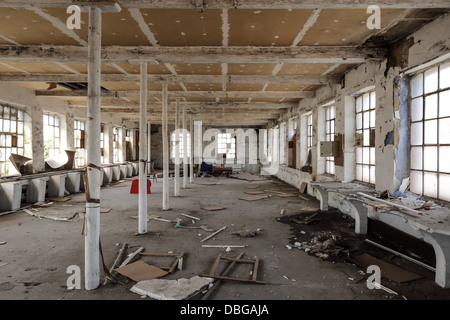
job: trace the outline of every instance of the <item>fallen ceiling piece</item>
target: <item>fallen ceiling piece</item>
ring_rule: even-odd
[[[202,209],[210,211],[216,211],[226,209],[225,207],[215,206],[205,206],[207,207],[202,207]]]
[[[251,196],[243,197],[239,198],[240,200],[253,201],[269,198],[269,196],[265,195],[253,195],[255,196]]]
[[[402,283],[403,282],[407,282],[423,278],[423,276],[409,271],[395,265],[389,263],[365,253],[348,259],[352,261],[361,267],[365,269],[371,265],[375,265],[379,267],[381,271],[381,276],[394,281]]]
[[[244,193],[252,195],[266,194],[265,193],[264,191],[249,191]]]
[[[193,296],[207,287],[213,282],[213,279],[205,277],[195,276],[189,279],[181,278],[177,280],[157,279],[141,281],[134,285],[130,290],[135,293],[143,296],[145,295],[158,300],[186,300]]]
[[[115,269],[115,271],[137,282],[147,280],[151,280],[164,276],[169,273],[155,266],[147,264],[146,262],[140,260],[135,262],[119,268]]]

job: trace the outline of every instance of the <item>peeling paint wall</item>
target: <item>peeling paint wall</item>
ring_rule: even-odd
[[[313,127],[318,128],[318,121],[324,121],[318,114],[318,108],[325,103],[334,99],[336,108],[336,132],[344,135],[344,167],[336,166],[335,180],[349,182],[355,178],[355,134],[355,96],[368,89],[376,91],[376,133],[375,137],[376,167],[376,191],[396,192],[403,180],[409,176],[410,153],[409,146],[410,127],[409,84],[408,77],[401,75],[404,71],[427,63],[431,60],[440,57],[450,58],[450,14],[446,13],[440,17],[415,32],[401,42],[390,48],[390,57],[384,62],[368,62],[347,72],[342,83],[334,86],[325,86],[316,91],[316,98],[304,99],[299,103],[298,108],[291,110],[280,118],[278,124],[294,116],[301,116],[308,112],[312,112],[314,120]],[[321,180],[321,160],[317,156],[317,145],[320,139],[313,137],[313,174],[308,174],[295,169],[281,167],[277,176],[282,180],[298,187],[303,182]],[[301,121],[300,132],[305,132],[303,127],[305,123]]]

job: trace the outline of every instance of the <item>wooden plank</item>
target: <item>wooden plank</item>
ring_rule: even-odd
[[[230,280],[234,281],[251,283],[260,284],[265,284],[265,282],[263,281],[255,281],[251,279],[247,279],[237,278],[222,276],[215,275],[213,276],[206,274],[202,274],[199,276],[205,277],[209,277],[222,280]]]

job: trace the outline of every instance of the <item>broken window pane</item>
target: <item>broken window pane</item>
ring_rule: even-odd
[[[438,148],[436,147],[424,147],[424,170],[433,171],[437,171],[437,152]]]
[[[450,63],[448,63],[443,65],[440,68],[440,89],[450,88]]]
[[[439,144],[450,144],[450,118],[439,119]]]
[[[438,90],[438,68],[436,67],[425,72],[424,81],[424,94],[427,94],[435,91]]]
[[[439,94],[439,116],[442,117],[449,117],[450,115],[450,90],[446,90],[448,91],[444,91]]]
[[[418,98],[412,100],[411,107],[411,121],[415,122],[417,121],[421,121],[423,118],[423,99],[422,97],[418,97]]]
[[[432,94],[434,95],[427,96],[425,99],[425,116],[423,117],[426,119],[424,120],[437,118],[438,114],[438,95],[436,94]]]
[[[448,187],[450,184],[450,175],[446,174],[440,174],[439,177],[439,198],[448,201],[450,201],[450,188]]]
[[[423,144],[423,123],[421,122],[417,123],[415,123],[411,124],[411,145],[417,146]]]
[[[442,172],[450,173],[450,160],[449,162],[450,156],[450,147],[440,147],[439,150],[439,171]]]
[[[422,147],[414,147],[412,148],[411,149],[411,169],[421,170],[423,169],[422,164]]]
[[[414,98],[423,95],[423,74],[421,73],[412,79],[411,84],[411,97]]]
[[[437,186],[438,188],[437,181],[437,175],[436,173],[432,173],[424,172],[424,181],[423,194],[430,197],[436,198],[437,196]]]
[[[427,144],[437,144],[437,120],[430,120],[424,122],[424,143]]]

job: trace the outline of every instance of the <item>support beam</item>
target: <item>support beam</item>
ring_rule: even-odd
[[[305,9],[313,9],[317,8],[326,9],[355,9],[353,8],[365,9],[371,5],[377,5],[383,8],[447,8],[450,6],[447,0],[422,1],[420,0],[387,0],[383,1],[363,0],[343,0],[332,2],[325,0],[305,0],[301,1],[283,0],[271,1],[267,0],[263,1],[253,0],[238,1],[234,0],[208,0],[204,10],[213,9]],[[175,0],[160,1],[150,0],[119,0],[117,1],[105,0],[103,1],[95,1],[96,5],[103,6],[107,8],[115,4],[119,3],[121,8],[174,9],[196,9],[196,5],[197,1]],[[61,7],[66,8],[75,2],[72,0],[2,0],[0,7],[29,7],[30,5],[42,7]],[[76,1],[79,6],[86,6],[93,2],[86,0]]]
[[[151,169],[150,165],[151,167],[151,123],[153,123],[149,120],[148,119],[147,126],[148,124],[147,133],[147,148],[148,156],[147,154],[148,167],[148,171],[149,173]]]
[[[141,93],[140,98],[140,104],[139,137],[139,181],[138,210],[138,233],[143,234],[147,233],[147,212],[148,208],[147,199],[147,158],[146,160],[147,152],[147,132],[146,128],[147,124],[147,94],[148,90],[147,81],[148,65],[144,62],[140,64],[140,73],[141,77],[140,82],[140,89]]]
[[[388,50],[384,48],[344,46],[307,46],[285,47],[254,47],[250,46],[226,47],[182,47],[142,46],[138,47],[128,46],[106,46],[101,49],[104,63],[123,62],[136,62],[146,61],[152,64],[215,63],[219,64],[224,63],[331,63],[354,64],[364,63],[368,61],[382,61],[388,56]],[[32,45],[28,46],[2,45],[0,49],[2,62],[12,61],[17,62],[87,62],[87,48],[79,46],[40,46]],[[148,61],[148,57],[152,57],[152,61]]]
[[[215,83],[238,84],[260,83],[283,84],[323,85],[338,84],[343,77],[335,75],[318,76],[314,75],[227,75],[227,64],[223,64],[223,75],[148,75],[148,81],[154,83],[201,83]],[[0,81],[16,82],[87,82],[87,74],[50,74],[22,73],[20,74],[0,74]],[[102,74],[102,82],[135,82],[139,81],[140,75],[136,74]],[[66,66],[62,63],[58,63],[62,66]]]
[[[279,99],[283,98],[290,99],[315,98],[315,93],[312,91],[235,91],[229,91],[225,92],[221,91],[173,91],[169,94],[172,96],[177,96],[182,95],[186,98],[213,98],[217,97],[222,98],[236,98],[241,99],[256,98]],[[86,90],[77,90],[69,91],[57,90],[53,91],[43,90],[36,90],[36,96],[59,97],[84,97],[88,94]],[[141,96],[139,91],[102,91],[102,97],[131,98],[135,98]],[[157,91],[150,91],[149,94],[154,97],[161,97],[161,93]]]
[[[190,168],[190,175],[189,182],[192,183],[193,183],[194,178],[194,174],[193,165],[194,164],[193,157],[194,150],[193,146],[194,142],[193,137],[194,136],[193,131],[193,117],[194,116],[190,115],[190,128],[189,132],[190,136],[190,158],[189,162]]]
[[[86,290],[96,289],[100,283],[100,265],[99,261],[100,255],[99,249],[100,237],[100,189],[101,185],[100,154],[100,125],[101,87],[101,36],[102,14],[101,9],[94,7],[90,7],[89,12],[88,63],[88,85],[87,133],[88,138],[86,184],[85,247],[85,286]]]
[[[183,133],[183,189],[187,188],[188,173],[187,158],[187,134],[186,130],[187,130],[186,124],[187,126],[186,119],[186,106],[183,106],[183,114],[182,112],[183,117],[182,121]]]
[[[169,144],[168,135],[168,84],[164,83],[162,86],[162,106],[163,110],[162,117],[162,136],[163,142],[162,140],[163,150],[163,191],[162,210],[169,210],[169,153],[169,149],[168,142]]]
[[[177,98],[176,101],[175,122],[175,168],[174,189],[174,196],[177,196],[176,197],[180,195],[180,184],[179,186],[180,180],[180,161],[179,156],[180,152],[179,147],[179,131],[180,127],[179,125],[180,103],[180,98]]]

